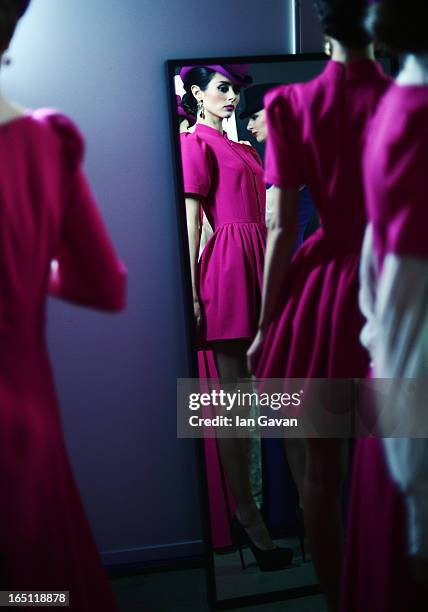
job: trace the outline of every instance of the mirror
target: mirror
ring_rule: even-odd
[[[322,72],[327,60],[324,54],[302,54],[275,57],[219,58],[168,61],[168,71],[178,192],[178,215],[183,251],[182,255],[190,333],[202,393],[212,378],[233,381],[248,377],[244,355],[255,332],[259,312],[264,248],[269,217],[270,186],[263,182],[264,145],[268,137],[263,112],[263,95],[277,85],[310,80]],[[212,594],[218,606],[239,605],[309,595],[319,592],[316,576],[310,558],[299,501],[299,482],[291,474],[282,439],[254,438],[248,440],[207,438],[203,442],[208,515],[204,518],[210,534]],[[304,186],[300,190],[298,247],[318,226],[318,219],[310,191]],[[287,455],[303,453],[303,441],[288,441]],[[392,73],[393,65],[389,58],[381,60],[385,72]],[[214,114],[217,118],[216,126],[208,121]]]

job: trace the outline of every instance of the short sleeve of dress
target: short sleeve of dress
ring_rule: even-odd
[[[33,114],[38,121],[45,123],[50,126],[57,135],[60,143],[61,151],[66,169],[71,172],[78,170],[83,160],[85,147],[83,137],[80,131],[73,121],[65,115],[52,109],[39,109]]]
[[[181,148],[183,175],[184,191],[186,195],[196,195],[205,198],[208,194],[210,190],[212,177],[212,158],[207,144],[194,134],[184,133],[181,136]]]
[[[62,176],[62,185],[59,204],[63,210],[61,230],[53,260],[49,282],[49,292],[56,297],[103,310],[118,311],[124,308],[126,296],[126,269],[120,260],[118,259],[88,182],[81,166],[84,150],[84,142],[79,130],[69,118],[54,111],[40,111],[39,120],[47,123],[57,137],[58,148],[56,152],[60,157],[59,163]]]
[[[387,227],[386,244],[386,252],[401,255],[419,257],[428,259],[428,241],[427,237],[428,213],[427,199],[428,187],[428,170],[427,161],[428,139],[428,113],[424,108],[410,116],[406,132],[406,137],[395,143],[387,152],[385,172],[387,177],[387,185],[389,204],[391,216]]]
[[[268,134],[265,158],[265,182],[281,188],[299,188],[304,182],[297,161],[297,148],[299,144],[295,135],[296,131],[296,119],[293,115],[292,87],[283,86],[267,93],[264,99]]]

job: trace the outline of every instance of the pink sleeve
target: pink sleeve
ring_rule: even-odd
[[[204,198],[208,195],[210,189],[212,173],[212,161],[210,153],[206,144],[194,134],[183,133],[181,136],[181,148],[183,175],[184,191],[186,195],[197,195]]]
[[[256,162],[263,168],[263,162],[259,154],[255,148],[251,145],[242,145],[246,147],[245,151],[249,152]]]
[[[428,170],[427,161],[428,139],[428,130],[423,128],[425,117],[418,118],[413,116],[410,121],[413,125],[409,127],[405,141],[397,144],[397,149],[388,151],[388,157],[386,166],[388,198],[390,202],[391,217],[387,226],[386,252],[417,257],[428,259]]]
[[[117,257],[85,176],[81,168],[84,147],[82,138],[76,127],[66,117],[57,114],[50,117],[50,121],[62,140],[64,157],[64,211],[61,238],[51,271],[49,290],[51,294],[66,300],[103,310],[120,311],[125,307],[126,295],[126,269]]]
[[[299,144],[296,134],[296,120],[293,116],[290,93],[293,91],[288,87],[283,86],[267,93],[264,99],[268,134],[265,156],[265,182],[281,188],[298,188],[304,183],[296,157]]]

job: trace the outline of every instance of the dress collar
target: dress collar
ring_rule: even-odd
[[[217,130],[216,129],[204,124],[198,123],[197,122],[195,129],[195,131],[201,133],[201,132],[215,137],[224,138],[228,138],[226,132],[221,133]]]
[[[343,74],[348,78],[352,78],[370,74],[375,75],[383,75],[383,70],[377,61],[369,58],[366,58],[357,60],[346,63],[333,60],[329,60],[323,72],[326,76],[332,76],[336,74]]]

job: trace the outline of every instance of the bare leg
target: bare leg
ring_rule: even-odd
[[[272,541],[252,495],[249,475],[248,456],[248,438],[217,438],[222,463],[226,476],[237,506],[237,517],[257,547],[264,551],[275,547]],[[218,374],[223,386],[227,384],[235,388],[239,378],[248,378],[249,374],[246,365],[246,352],[249,344],[248,340],[229,340],[214,342],[214,353]]]
[[[304,493],[305,468],[306,460],[306,440],[297,438],[290,438],[283,441],[287,458],[291,473],[299,495],[299,503],[300,507],[303,507]]]
[[[329,612],[338,612],[343,554],[343,533],[341,503],[342,485],[345,477],[347,460],[346,445],[343,440],[331,439],[308,439],[307,444],[307,461],[304,488],[304,510],[305,522],[313,559],[316,570],[327,601]]]

